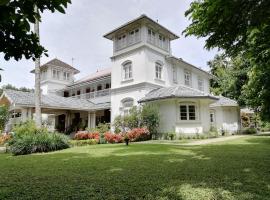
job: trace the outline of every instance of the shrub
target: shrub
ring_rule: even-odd
[[[149,140],[150,138],[150,134],[148,129],[146,128],[135,128],[131,130],[127,133],[127,137],[131,140],[129,141],[142,141]]]
[[[114,134],[110,132],[108,132],[104,134],[104,138],[106,142],[107,141],[109,143],[122,143],[123,141],[123,136],[120,134]]]
[[[68,148],[69,146],[69,138],[66,136],[62,134],[56,133],[42,132],[38,132],[40,133],[29,134],[25,134],[15,135],[9,142],[10,149],[13,154],[16,155],[22,155],[41,152],[47,152],[59,150]]]
[[[176,138],[176,133],[171,132],[169,133],[168,134],[168,139],[173,140]]]
[[[244,134],[256,134],[257,132],[258,131],[254,128],[246,128],[242,130],[241,133]]]
[[[33,134],[37,133],[38,132],[38,128],[36,126],[34,121],[32,120],[28,120],[30,121],[27,121],[18,125],[15,125],[12,130],[15,134],[16,135]],[[39,131],[45,131],[44,129],[40,129]]]
[[[150,132],[150,134],[156,136],[157,134],[157,130],[159,125],[160,119],[159,110],[157,106],[150,104],[145,104],[142,108],[141,112],[141,116],[142,124],[143,126],[147,127]]]
[[[98,142],[100,138],[100,136],[99,132],[94,132],[90,133],[87,131],[79,131],[75,134],[74,139],[77,140],[83,140],[94,139]]]
[[[6,144],[10,139],[11,141],[12,135],[10,134],[6,134],[1,136],[0,137],[0,145],[2,145]]]
[[[97,140],[95,139],[89,139],[85,140],[71,140],[70,142],[71,146],[83,146],[90,145],[94,145],[98,144]]]

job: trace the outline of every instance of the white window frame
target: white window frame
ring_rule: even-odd
[[[148,28],[147,33],[148,42],[155,45],[156,43],[156,33],[152,30],[154,29]]]
[[[140,38],[140,30],[141,29],[137,28],[133,30],[128,33],[128,44],[131,45],[136,43],[139,42]]]
[[[155,78],[161,80],[162,80],[162,75],[163,67],[161,63],[157,62],[155,64]]]
[[[59,81],[60,77],[60,71],[56,69],[53,69],[52,72],[53,76],[51,76],[55,79],[58,79]]]
[[[122,75],[123,73],[123,78],[122,78],[125,82],[125,80],[129,80],[133,79],[133,73],[132,66],[132,62],[128,61],[130,62],[125,62],[123,65],[123,71]]]
[[[127,45],[127,35],[125,34],[123,34],[121,35],[116,38],[117,42],[117,46],[116,44],[117,50],[118,50],[126,47]]]
[[[204,81],[202,77],[198,77],[198,88],[200,91],[204,91]]]
[[[123,116],[126,116],[130,114],[130,110],[134,105],[134,99],[129,97],[128,98],[122,99],[121,104],[122,102],[122,112]]]
[[[187,121],[194,122],[198,121],[198,112],[197,105],[194,103],[180,103],[179,106],[179,120],[182,121]],[[185,112],[181,111],[181,107],[185,107]],[[191,107],[194,107],[194,112],[192,112],[190,111]],[[183,116],[181,115],[185,113],[186,115],[186,119],[183,119],[184,115]],[[194,113],[194,116],[190,114]],[[194,119],[191,117],[195,117]]]
[[[68,80],[66,81],[70,80],[70,73],[68,72],[63,72],[63,76],[64,80]]]
[[[184,70],[184,81],[185,85],[191,87],[192,85],[192,76],[191,71],[187,70]]]

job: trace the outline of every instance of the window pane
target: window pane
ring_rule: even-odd
[[[195,110],[195,106],[194,105],[190,105],[188,106],[189,108],[189,120],[195,120],[196,118]]]
[[[187,107],[185,105],[181,105],[180,108],[180,119],[183,120],[187,120]]]

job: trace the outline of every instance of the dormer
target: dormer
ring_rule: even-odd
[[[170,42],[175,39],[180,38],[178,36],[167,29],[155,21],[145,15],[141,15],[140,17],[133,20],[123,25],[104,35],[104,37],[113,41],[113,56],[117,56],[123,53],[125,53],[140,47],[143,46],[147,46],[155,50],[168,55],[170,54]]]
[[[41,86],[43,94],[54,93],[57,89],[61,89],[65,87],[65,86],[74,82],[74,75],[80,72],[78,70],[70,65],[56,58],[52,60],[40,66],[40,70]],[[32,70],[31,73],[35,73],[35,70]]]

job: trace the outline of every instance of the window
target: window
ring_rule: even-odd
[[[155,44],[155,33],[152,29],[148,29],[148,42],[149,42],[153,44]]]
[[[160,63],[156,63],[155,70],[155,74],[157,79],[162,79],[162,65]]]
[[[105,89],[109,89],[111,87],[109,83],[106,83],[105,88]]]
[[[177,69],[174,65],[173,67],[173,82],[176,83],[177,83]]]
[[[86,88],[86,93],[90,93],[91,89],[90,88]]]
[[[159,34],[158,41],[158,45],[159,47],[164,49],[165,47],[165,45],[166,41],[164,36]]]
[[[191,86],[191,72],[186,70],[185,69],[184,75],[185,85],[190,86]]]
[[[134,100],[131,98],[126,98],[122,100],[123,112],[123,114],[124,116],[129,115],[129,112],[131,108],[132,108],[134,104]]]
[[[103,90],[102,89],[102,85],[98,85],[97,87],[97,91]]]
[[[60,71],[53,69],[53,78],[58,79],[60,79]]]
[[[125,34],[120,36],[117,38],[117,49],[120,49],[125,47],[126,45],[126,35]]]
[[[210,123],[213,124],[215,120],[214,117],[214,113],[212,111],[210,114]]]
[[[77,92],[77,95],[80,95],[81,91],[79,89]]]
[[[196,120],[196,109],[195,105],[189,104],[185,105],[180,105],[180,120]]]
[[[130,62],[128,62],[124,64],[123,67],[123,79],[126,80],[132,79],[132,75],[133,77],[132,72],[132,63]]]
[[[70,73],[66,72],[64,72],[63,75],[64,80],[69,80],[70,78]]]
[[[200,77],[198,77],[198,89],[201,91],[205,90],[204,89],[204,82],[202,78]]]
[[[139,41],[140,36],[139,33],[139,29],[137,29],[130,31],[129,34],[128,42],[129,44],[133,44]]]

